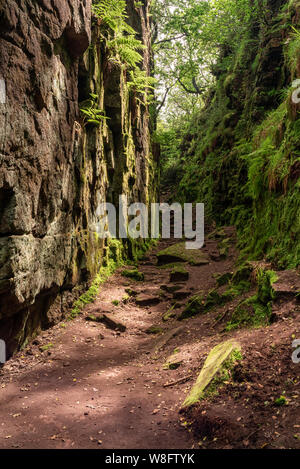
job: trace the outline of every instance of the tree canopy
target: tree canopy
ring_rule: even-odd
[[[254,15],[257,8],[257,2],[245,0],[153,0],[153,45],[155,57],[155,74],[159,83],[159,102],[156,110],[160,111],[168,102],[168,109],[164,114],[173,120],[176,116],[184,114],[190,115],[203,101],[202,96],[214,81],[213,67],[222,52],[233,53],[238,44],[240,39],[249,26],[249,22]]]

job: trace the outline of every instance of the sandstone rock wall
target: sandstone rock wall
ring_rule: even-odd
[[[102,240],[98,240],[89,232],[95,221],[97,204],[106,200],[117,201],[119,193],[126,193],[130,199],[149,201],[152,195],[153,164],[150,145],[148,111],[120,86],[120,70],[111,68],[103,45],[96,44],[89,48],[92,38],[96,39],[100,26],[91,22],[91,0],[8,0],[0,5],[0,271],[0,337],[7,342],[9,355],[22,345],[28,337],[62,317],[71,306],[75,295],[81,291],[79,285],[85,285],[103,262],[105,247]],[[80,102],[86,100],[91,92],[99,94],[110,121],[100,126],[84,126],[80,116]],[[142,6],[136,10],[132,0],[128,2],[129,14],[145,43],[149,46],[149,31],[148,0],[144,1]],[[149,52],[146,48],[144,62],[146,70],[150,62]]]

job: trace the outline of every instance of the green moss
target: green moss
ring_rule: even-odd
[[[181,320],[189,318],[198,314],[204,312],[204,296],[202,295],[197,294],[197,295],[192,296],[189,300],[186,306],[183,311],[178,318],[178,320]]]
[[[275,399],[274,404],[278,407],[283,406],[287,404],[287,400],[285,396],[281,395],[283,396],[278,397],[280,398]]]
[[[185,267],[181,264],[175,264],[172,269],[171,273],[175,274],[178,273],[186,274],[188,272]]]
[[[170,281],[173,282],[182,282],[187,281],[189,277],[189,273],[183,265],[176,265],[172,270],[170,274]]]
[[[216,307],[225,305],[227,302],[231,301],[243,293],[249,291],[250,287],[250,282],[244,281],[242,280],[238,283],[230,282],[226,291],[220,292],[216,289],[211,290],[206,296],[201,294],[196,295],[190,298],[186,306],[181,314],[178,318],[178,320],[182,320],[196,315],[205,313]]]
[[[128,278],[138,281],[144,281],[144,274],[140,272],[136,269],[126,269],[121,272],[121,274],[122,276]]]
[[[227,382],[234,379],[234,373],[233,375],[234,368],[238,362],[242,361],[243,357],[240,350],[233,350],[233,351],[227,360],[223,363],[222,367],[217,374],[208,387],[204,390],[200,400],[209,399],[213,397],[213,396],[217,395],[221,387]]]
[[[153,325],[154,326],[150,326],[146,331],[147,334],[151,334],[155,335],[160,334],[163,332],[163,328],[159,326]]]
[[[81,313],[83,309],[87,304],[92,303],[96,299],[99,292],[100,287],[113,273],[118,266],[114,261],[109,261],[106,266],[102,266],[98,274],[93,281],[89,289],[74,303],[73,308],[71,312],[68,317],[68,320],[74,319]]]
[[[220,254],[221,257],[226,258],[228,254],[229,248],[232,243],[232,242],[231,238],[224,238],[223,240],[218,243],[218,247]]]
[[[300,31],[295,31],[295,29],[292,35],[292,40],[290,40],[286,49],[286,57],[288,65],[292,72],[292,78],[300,78],[297,76],[299,60],[300,52]]]
[[[259,327],[268,324],[272,313],[272,303],[275,297],[272,285],[277,279],[275,272],[271,271],[266,271],[259,269],[257,276],[258,290],[256,294],[245,300],[241,301],[234,311],[231,318],[226,327],[227,331],[247,326],[250,327]]]
[[[272,10],[273,19],[267,26],[263,19],[253,19],[253,27],[241,38],[239,47],[225,58],[221,55],[215,67],[217,72],[216,84],[209,97],[206,107],[200,111],[190,124],[188,134],[181,144],[184,150],[180,156],[182,177],[178,185],[177,198],[185,202],[205,202],[206,219],[216,220],[217,225],[233,224],[237,226],[239,245],[242,260],[254,260],[265,259],[272,262],[279,268],[296,268],[300,263],[300,244],[297,240],[300,234],[300,185],[298,172],[300,157],[299,144],[300,132],[299,106],[291,101],[291,82],[298,77],[299,66],[300,32],[292,29],[292,24],[296,24],[296,4],[290,1],[288,5],[277,6]],[[268,70],[272,75],[272,83],[263,80]],[[222,255],[226,256],[229,247],[220,245]],[[218,238],[217,231],[208,237]],[[279,53],[272,51],[275,43]],[[221,232],[221,237],[226,238],[226,234]],[[274,59],[270,66],[270,56]]]
[[[223,274],[214,274],[213,276],[216,280],[217,284],[219,287],[225,285],[229,283],[232,278],[233,273],[227,272]]]
[[[242,360],[241,348],[239,344],[231,340],[229,340],[218,345],[211,350],[197,379],[188,396],[185,400],[182,407],[184,408],[192,406],[201,400],[207,398],[216,393],[222,383],[223,383],[231,378],[231,373],[237,361]]]
[[[253,267],[250,263],[246,262],[247,263],[244,263],[240,266],[238,268],[233,274],[232,279],[232,283],[236,285],[240,283],[241,282],[249,282],[253,271]]]
[[[44,345],[40,347],[41,352],[42,351],[46,351],[54,347],[54,344],[50,343],[45,345]]]
[[[206,298],[204,305],[204,310],[207,311],[215,306],[219,305],[223,305],[227,300],[227,295],[221,294],[216,290],[213,290],[209,292]]]
[[[199,250],[189,250],[185,248],[185,243],[181,242],[170,246],[167,248],[157,253],[158,263],[161,264],[168,263],[187,262],[192,265],[201,265],[208,264],[209,260],[205,254]]]
[[[118,300],[112,300],[112,304],[116,306],[118,306],[120,303],[120,301]]]
[[[179,270],[182,265],[183,264],[178,262],[175,262],[166,264],[162,265],[159,265],[158,267],[159,269],[168,270],[173,270],[177,268],[178,268]]]
[[[174,312],[175,306],[176,308],[176,303],[173,304],[175,305],[172,305],[164,315],[163,314],[162,320],[165,322],[172,318],[176,316],[176,314]]]

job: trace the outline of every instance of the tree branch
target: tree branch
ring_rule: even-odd
[[[163,98],[159,105],[156,109],[157,114],[159,114],[160,111],[164,105],[166,101],[167,96],[169,92],[173,85],[169,85],[171,86],[167,87]]]
[[[163,39],[159,41],[155,42],[154,41],[154,45],[157,45],[168,42],[172,42],[172,41],[180,39],[186,36],[186,34],[180,34],[182,35],[172,37],[170,38]]]
[[[192,82],[194,89],[195,90],[188,89],[186,85],[182,82],[180,78],[178,78],[178,81],[179,83],[187,93],[192,94],[200,95],[203,93],[204,89],[203,87],[201,88],[197,85],[195,77],[192,78]]]

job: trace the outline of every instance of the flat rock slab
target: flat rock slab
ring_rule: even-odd
[[[209,385],[215,377],[221,370],[223,365],[227,359],[229,359],[234,351],[240,351],[241,347],[239,343],[232,340],[227,341],[222,343],[213,348],[210,352],[198,377],[196,382],[191,391],[189,395],[185,400],[182,406],[184,408],[191,406],[198,402],[201,398],[205,390]]]
[[[86,317],[87,322],[88,321],[92,321],[100,323],[102,323],[108,328],[113,330],[117,330],[121,332],[125,332],[127,327],[123,324],[119,322],[117,322],[110,317],[109,317],[105,314],[94,314]]]
[[[209,257],[205,253],[200,250],[187,250],[185,247],[185,243],[181,242],[173,245],[157,253],[158,265],[162,265],[170,263],[179,262],[187,262],[192,265],[196,265],[197,266],[209,264]]]
[[[188,298],[191,294],[191,291],[182,289],[182,290],[175,291],[173,294],[173,298],[176,299],[181,300],[179,299],[184,299]]]
[[[176,269],[170,273],[170,282],[184,282],[188,280],[189,278],[189,272],[184,270],[178,270]]]
[[[185,327],[181,326],[177,327],[168,331],[159,339],[155,345],[154,350],[156,353],[166,345],[168,341],[185,331]]]
[[[170,356],[167,359],[163,366],[163,369],[166,370],[175,370],[181,366],[181,365],[184,361],[184,357],[182,354],[178,353],[175,353]]]
[[[221,257],[220,251],[219,250],[215,250],[210,252],[210,257],[213,261],[218,262],[222,260]]]
[[[160,301],[160,297],[156,296],[153,296],[145,294],[139,294],[141,295],[137,296],[135,300],[137,305],[140,306],[151,306],[159,304],[161,300]]]
[[[300,291],[300,276],[296,270],[287,270],[283,271],[275,272],[278,278],[277,281],[272,284],[272,287],[275,293],[277,298],[284,296],[289,296],[293,297],[297,295]]]
[[[169,293],[173,293],[181,289],[182,287],[183,286],[176,284],[178,285],[161,285],[161,289]]]
[[[157,335],[155,334],[160,334],[164,332],[164,329],[163,328],[159,326],[154,325],[152,326],[151,326],[147,329],[146,329],[145,333],[150,334]]]

